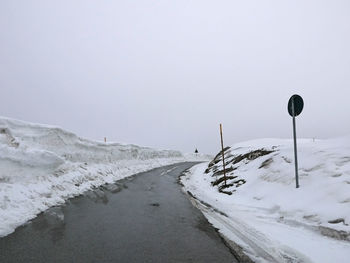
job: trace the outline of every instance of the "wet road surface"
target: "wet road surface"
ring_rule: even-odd
[[[18,228],[13,234],[0,239],[0,262],[128,262],[237,262],[234,257],[216,232],[199,211],[194,208],[181,189],[177,182],[178,176],[186,169],[191,167],[194,163],[183,163],[160,168],[125,179],[114,184],[105,186],[68,201],[65,205],[52,208],[43,213],[26,225]]]

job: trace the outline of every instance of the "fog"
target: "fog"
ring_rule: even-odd
[[[215,153],[220,149],[219,124],[223,124],[225,146],[244,140],[267,137],[292,138],[292,121],[287,111],[287,101],[292,94],[300,94],[305,101],[304,111],[297,118],[297,137],[316,138],[328,138],[350,134],[349,114],[350,110],[350,1],[312,1],[308,0],[286,1],[205,1],[201,0],[151,1],[46,1],[25,1],[1,0],[0,5],[0,115],[28,121],[56,125],[90,139],[130,143],[164,149],[175,149],[191,152],[197,147],[200,152]]]

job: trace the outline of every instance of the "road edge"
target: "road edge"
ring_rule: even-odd
[[[200,207],[196,206],[195,203],[198,202],[202,205],[203,205],[212,209],[216,213],[227,217],[227,215],[222,213],[223,212],[218,211],[210,205],[203,201],[197,198],[194,194],[189,191],[185,190],[184,185],[181,180],[191,168],[189,168],[185,170],[178,176],[177,182],[181,187],[182,192],[186,195],[191,202],[193,206],[199,210],[201,212],[208,222],[218,234],[222,241],[225,245],[230,251],[237,260],[241,263],[255,263],[245,252],[244,254],[244,249],[236,243],[227,237],[227,236],[220,232],[221,231],[208,221],[208,219],[205,214]]]

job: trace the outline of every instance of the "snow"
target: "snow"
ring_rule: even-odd
[[[192,168],[182,179],[185,190],[190,192],[197,199],[193,199],[194,204],[200,208],[211,223],[225,236],[239,245],[247,255],[257,262],[349,262],[350,254],[350,136],[325,140],[302,139],[298,141],[299,176],[300,188],[295,188],[294,162],[293,141],[280,139],[264,139],[245,142],[232,145],[225,153],[226,168],[234,169],[226,175],[234,177],[226,182],[233,185],[225,188],[223,181],[213,187],[212,182],[222,177],[219,172],[223,169],[220,153],[216,158],[217,162],[208,169],[209,163],[203,163]],[[265,149],[267,153],[258,157],[254,156],[240,160],[243,155]],[[236,183],[243,179],[246,183]],[[227,193],[219,192],[219,189]]]
[[[31,123],[0,117],[0,237],[10,234],[18,227],[50,207],[64,203],[67,199],[81,194],[90,189],[148,170],[161,166],[187,161],[198,161],[209,160],[208,155],[196,154],[184,154],[178,151],[164,150],[157,150],[149,148],[115,143],[105,143],[92,141],[81,138],[74,134],[57,127]]]

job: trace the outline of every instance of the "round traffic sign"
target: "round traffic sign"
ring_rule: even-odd
[[[302,112],[304,104],[302,97],[296,94],[290,97],[288,104],[288,112],[293,118],[293,116],[297,116]],[[293,109],[294,107],[294,111]]]

